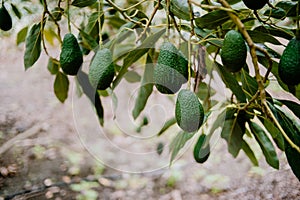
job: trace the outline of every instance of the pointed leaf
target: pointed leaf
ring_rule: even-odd
[[[154,47],[154,45],[158,40],[165,32],[165,29],[163,29],[146,38],[140,46],[136,47],[137,48],[129,52],[124,60],[124,64],[121,69],[119,73],[115,79],[113,83],[113,89],[117,86],[127,71],[128,67],[138,60],[144,55],[152,48]]]
[[[181,132],[178,133],[172,141],[170,145],[171,156],[170,160],[170,164],[172,164],[173,161],[178,154],[181,149],[185,146],[186,142],[192,138],[194,134],[193,133],[189,133],[181,131]]]
[[[292,101],[286,100],[279,100],[279,101],[288,107],[300,120],[300,104],[297,103]]]
[[[222,79],[225,84],[233,93],[236,96],[237,100],[243,103],[247,102],[246,101],[246,96],[242,89],[242,88],[239,84],[235,78],[230,72],[226,71],[224,67],[218,63],[216,62],[215,62],[218,69],[218,71]]]
[[[11,2],[11,6],[14,13],[20,20],[22,16],[22,15],[17,7],[12,3]]]
[[[89,6],[94,4],[94,2],[95,4],[97,0],[74,0],[71,5],[72,5],[76,7],[81,7],[79,8]]]
[[[274,123],[273,123],[268,119],[261,117],[259,117],[260,120],[264,125],[267,130],[270,134],[274,140],[278,148],[284,151],[284,139],[280,131],[275,125]]]
[[[232,157],[237,157],[237,156],[239,152],[242,147],[242,143],[243,139],[242,139],[244,134],[239,124],[238,124],[236,119],[230,119],[225,121],[224,126],[221,133],[221,137],[227,141],[228,147],[228,151],[234,156]]]
[[[59,71],[59,61],[55,60],[55,59],[50,57],[48,61],[48,63],[47,68],[49,72],[53,75],[56,75]]]
[[[256,44],[257,43],[263,43],[267,42],[277,45],[281,45],[281,43],[274,37],[270,34],[265,33],[257,31],[252,31],[248,30],[248,32],[250,36]]]
[[[258,143],[261,148],[266,160],[269,165],[276,169],[279,169],[279,161],[274,147],[271,141],[266,134],[262,128],[257,124],[251,121],[249,124],[252,132],[254,135]]]
[[[82,89],[85,94],[89,99],[94,106],[96,110],[97,115],[101,126],[105,125],[104,124],[104,111],[100,97],[98,93],[92,86],[89,81],[88,76],[86,73],[80,70],[79,70],[77,75],[77,79]]]
[[[26,40],[26,47],[24,57],[24,62],[25,68],[26,70],[32,66],[38,59],[40,57],[41,49],[41,23],[39,23],[33,25],[28,34]]]
[[[255,95],[258,90],[258,85],[255,78],[251,77],[244,69],[242,69],[241,74],[242,87],[246,94],[249,99],[251,99],[251,97]]]
[[[28,30],[28,26],[27,26],[23,28],[18,32],[17,37],[17,43],[16,41],[17,45],[18,45],[23,42],[25,42]]]
[[[69,81],[67,76],[61,72],[58,72],[55,79],[54,84],[54,91],[57,98],[63,103],[67,98],[68,97]]]
[[[161,129],[157,134],[157,136],[159,136],[163,134],[166,130],[172,126],[177,122],[175,118],[176,117],[172,118],[167,121],[166,121],[164,125]]]
[[[258,166],[258,162],[256,157],[254,153],[246,141],[243,140],[242,143],[242,149],[248,157],[253,164],[254,166]]]
[[[220,10],[215,10],[206,14],[201,17],[195,19],[195,22],[198,27],[202,28],[211,29],[215,29],[219,26],[223,24],[230,19],[226,11]]]
[[[140,114],[143,110],[147,102],[147,101],[153,90],[153,62],[149,54],[148,54],[147,58],[147,62],[145,66],[145,69],[144,74],[142,79],[141,84],[135,104],[134,108],[132,112],[133,118],[136,119]]]

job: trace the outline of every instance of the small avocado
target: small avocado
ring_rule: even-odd
[[[204,134],[202,134],[198,139],[198,140],[194,148],[193,154],[194,158],[197,163],[204,163],[208,158],[210,154],[210,147],[209,142],[206,141],[207,136]]]
[[[281,56],[278,68],[279,77],[285,84],[290,85],[298,85],[300,82],[300,40],[299,40],[295,38],[291,39],[283,52],[282,56]]]
[[[249,9],[256,10],[263,8],[268,2],[268,0],[243,0],[244,3]]]
[[[70,75],[76,75],[83,62],[83,56],[80,48],[76,38],[72,33],[67,33],[64,37],[62,44],[62,49],[60,55],[60,64],[62,69],[65,74]]]
[[[246,63],[247,51],[247,47],[244,40],[242,35],[238,32],[234,30],[229,30],[226,34],[224,38],[223,45],[221,49],[221,53],[220,54],[222,62],[225,68],[230,72],[237,72],[241,70],[245,65]]]
[[[112,56],[112,54],[110,50],[106,48],[104,48],[97,51],[90,65],[89,74],[88,73],[89,80],[92,86],[100,90],[104,90],[108,88],[112,82],[114,77],[114,66]]]
[[[175,116],[177,123],[181,129],[187,132],[193,132],[198,130],[202,124],[203,122],[204,116],[204,112],[203,107],[195,93],[189,90],[185,89],[179,91],[179,93],[177,97],[176,104],[175,112]]]
[[[0,9],[0,29],[4,31],[7,31],[11,29],[12,27],[12,20],[10,15],[4,5],[3,3],[2,6]]]

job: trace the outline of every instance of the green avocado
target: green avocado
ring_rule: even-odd
[[[83,56],[80,48],[76,38],[72,33],[67,33],[64,37],[62,44],[62,49],[60,55],[60,64],[62,69],[65,74],[70,75],[76,75],[83,62]]]
[[[90,65],[89,74],[88,73],[89,80],[92,86],[100,90],[104,90],[108,88],[112,82],[112,81],[114,77],[114,66],[112,56],[112,54],[110,50],[106,48],[103,49],[99,50],[98,50],[95,55]]]
[[[194,148],[193,154],[194,158],[197,163],[204,163],[208,158],[210,154],[210,146],[206,139],[207,138],[205,134],[201,134]]]
[[[281,56],[279,64],[278,69],[279,76],[282,81],[288,85],[296,85],[300,83],[300,41],[295,38],[292,38],[283,52],[282,56]]]
[[[8,12],[3,3],[2,6],[0,9],[0,29],[4,31],[7,31],[11,29],[12,27],[12,21],[11,17]]]
[[[175,115],[175,116],[177,123],[181,129],[187,132],[193,132],[198,130],[202,124],[203,123],[204,115],[204,111],[202,105],[199,100],[195,93],[189,90],[185,89],[184,89],[179,92],[176,102]]]
[[[244,4],[250,9],[255,10],[263,8],[268,2],[268,0],[243,0]]]
[[[177,92],[181,88],[182,84],[186,82],[188,78],[188,62],[184,55],[170,42],[166,42],[162,44],[155,69],[154,68],[154,73],[153,77],[155,85],[158,91],[164,94],[173,94]]]
[[[221,59],[224,66],[229,72],[237,72],[239,71],[245,66],[246,62],[247,52],[247,48],[244,40],[242,35],[238,32],[234,30],[229,30],[226,34],[224,38],[223,44],[220,55],[221,55]]]

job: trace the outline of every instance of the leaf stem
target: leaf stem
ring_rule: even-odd
[[[103,13],[103,0],[99,0],[98,7],[98,24],[99,28],[98,26],[99,30],[99,45],[100,49],[102,49],[103,43],[102,34],[102,30],[101,17]]]
[[[70,0],[67,0],[67,16],[68,26],[68,30],[71,34],[71,30],[70,15]]]

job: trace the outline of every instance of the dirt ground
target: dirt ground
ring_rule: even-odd
[[[227,151],[227,147],[222,139],[217,142],[207,162],[201,166],[194,162],[192,156],[192,148],[188,148],[181,158],[168,167],[168,153],[164,151],[161,157],[154,153],[146,154],[151,151],[155,152],[155,145],[160,141],[167,141],[171,136],[152,139],[152,135],[162,123],[155,116],[160,116],[160,111],[155,106],[167,105],[170,101],[166,98],[166,104],[162,103],[152,105],[151,123],[139,134],[134,132],[134,126],[127,127],[126,115],[113,119],[112,112],[105,112],[107,121],[102,131],[105,137],[97,135],[99,128],[95,122],[95,116],[90,114],[88,102],[84,97],[77,98],[73,79],[71,79],[69,98],[63,105],[56,98],[53,92],[53,84],[54,78],[47,70],[47,60],[44,54],[33,67],[25,71],[23,65],[23,45],[15,47],[14,40],[9,38],[1,38],[0,65],[0,159],[0,199],[94,199],[152,199],[169,200],[194,199],[207,200],[214,199],[225,200],[229,199],[294,200],[300,199],[300,182],[295,178],[286,162],[285,154],[277,152],[281,161],[280,170],[271,169],[260,155],[260,167],[253,167],[242,152],[235,160]],[[115,113],[124,114],[127,102],[119,99],[119,108]],[[112,110],[111,99],[105,98],[104,103],[108,110]],[[127,90],[121,87],[116,93],[125,98]],[[117,144],[119,151],[112,147]],[[158,100],[155,94],[152,101]],[[140,136],[140,142],[136,141]]]

